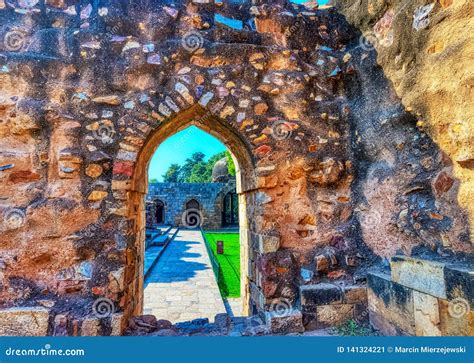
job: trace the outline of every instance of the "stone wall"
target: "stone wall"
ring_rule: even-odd
[[[443,261],[430,261],[402,256],[396,256],[391,259],[391,273],[381,272],[370,273],[368,277],[368,294],[370,322],[384,335],[450,336],[455,335],[474,336],[474,298],[472,268]]]
[[[199,203],[200,207],[198,213],[200,223],[196,223],[206,229],[219,229],[223,227],[223,216],[224,198],[227,192],[235,192],[235,181],[227,183],[156,183],[150,184],[148,189],[147,200],[154,200],[158,199],[164,203],[165,207],[164,218],[165,216],[164,224],[175,226],[182,226],[186,227],[186,203],[193,199]]]
[[[474,205],[472,201],[474,197],[474,147],[474,109],[471,101],[473,97],[472,59],[474,35],[469,30],[473,25],[474,3],[468,0],[409,1],[371,0],[354,1],[350,0],[335,0],[336,7],[360,32],[359,49],[373,56],[382,69],[392,93],[396,93],[404,108],[414,117],[413,121],[420,130],[431,138],[440,150],[442,162],[430,181],[431,187],[437,198],[436,205],[445,215],[454,203],[462,208],[462,212],[457,219],[450,222],[455,233],[441,232],[441,239],[444,245],[451,246],[461,239],[472,243],[472,229],[474,225]],[[423,159],[424,163],[433,163],[428,156]],[[429,170],[430,166],[425,164],[424,169]],[[369,200],[373,198],[366,193]]]
[[[384,264],[394,254],[421,254],[426,251],[466,264],[473,252],[465,193],[451,170],[469,169],[469,159],[461,159],[441,151],[424,126],[426,119],[403,104],[383,70],[376,64],[377,52],[360,45],[360,31],[350,25],[342,15],[330,9],[313,11],[282,1],[244,6],[233,12],[232,4],[221,5],[208,1],[181,1],[171,4],[158,1],[90,1],[0,2],[2,64],[0,68],[0,204],[1,210],[0,301],[3,317],[27,314],[30,307],[43,317],[45,307],[50,317],[47,334],[118,334],[129,316],[142,312],[143,266],[148,162],[161,141],[193,124],[221,139],[235,157],[238,165],[237,180],[241,216],[243,295],[247,309],[265,316],[281,304],[301,310],[301,288],[326,284],[364,287],[368,269]],[[215,12],[255,19],[256,31],[236,30],[214,21]],[[99,302],[108,304],[105,316],[98,311]],[[290,315],[301,320],[302,312]]]

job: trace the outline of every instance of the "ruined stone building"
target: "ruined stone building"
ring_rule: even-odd
[[[164,225],[190,227],[201,227],[208,230],[216,230],[228,227],[238,226],[238,196],[236,190],[235,179],[228,174],[227,163],[225,157],[214,166],[212,174],[212,182],[208,183],[149,183],[146,206],[147,226]]]
[[[472,77],[473,32],[469,32],[474,3],[468,0],[410,1],[336,0],[331,7],[313,9],[287,1],[140,0],[127,2],[112,0],[68,0],[0,1],[0,146],[0,335],[123,335],[130,317],[142,314],[146,200],[149,160],[162,141],[192,124],[221,140],[235,156],[241,247],[241,283],[245,314],[263,317],[270,332],[283,333],[337,325],[348,319],[368,322],[383,334],[416,335],[473,335],[474,303],[473,275],[474,175]],[[216,14],[243,22],[241,28],[231,27],[216,19]]]

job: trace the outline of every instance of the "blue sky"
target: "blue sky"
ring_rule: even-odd
[[[213,155],[228,149],[216,138],[194,126],[191,126],[168,138],[159,146],[152,158],[149,168],[149,179],[155,178],[162,182],[162,176],[171,164],[176,163],[182,165],[187,158],[191,156],[195,152],[203,152],[206,156],[206,160]]]

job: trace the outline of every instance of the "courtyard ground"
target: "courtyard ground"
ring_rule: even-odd
[[[192,230],[180,229],[175,237],[169,244],[149,274],[145,282],[144,303],[144,313],[154,315],[160,319],[166,319],[173,323],[183,322],[200,318],[206,318],[213,322],[215,315],[226,311],[212,268],[210,260],[203,237],[199,230]]]

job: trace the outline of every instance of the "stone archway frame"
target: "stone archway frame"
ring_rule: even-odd
[[[256,190],[257,180],[255,169],[255,161],[247,145],[239,134],[226,122],[212,115],[212,113],[198,104],[182,111],[174,117],[163,122],[151,133],[145,142],[138,156],[134,174],[131,181],[131,186],[129,191],[128,218],[133,221],[133,231],[136,236],[135,245],[137,251],[136,255],[127,260],[128,273],[133,275],[133,283],[128,286],[124,296],[127,301],[125,315],[138,315],[142,313],[144,284],[143,271],[145,232],[145,212],[144,203],[148,188],[148,170],[151,159],[159,145],[169,137],[193,125],[214,136],[224,144],[232,154],[236,168],[236,189],[239,196],[239,217],[241,261],[241,293],[243,304],[243,314],[248,316],[249,310],[250,292],[248,279],[249,269],[249,218],[253,212],[249,202],[249,192]]]

